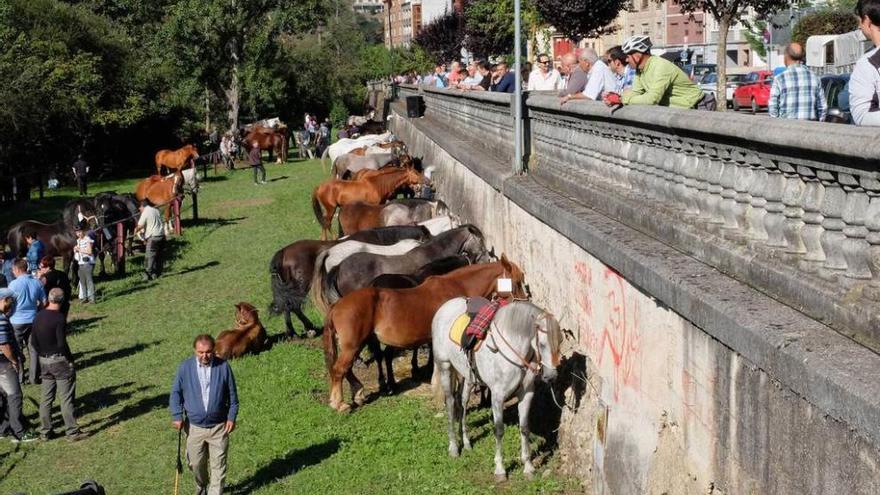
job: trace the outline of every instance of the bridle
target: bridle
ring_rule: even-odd
[[[506,345],[508,349],[520,362],[519,367],[522,369],[526,369],[537,375],[541,373],[543,366],[540,349],[539,338],[541,333],[549,335],[549,331],[542,329],[536,322],[533,326],[534,330],[534,337],[529,337],[530,342],[534,341],[534,345],[530,346],[536,356],[536,360],[530,360],[518,352],[511,344],[493,321],[489,327],[495,331],[490,334],[499,336],[502,342]],[[541,315],[546,319],[549,315],[545,310]]]

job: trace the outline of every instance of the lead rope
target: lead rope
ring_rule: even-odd
[[[529,370],[536,374],[536,375],[540,373],[541,365],[540,356],[540,352],[538,352],[538,362],[537,367],[530,361],[526,360],[524,356],[517,352],[504,336],[502,332],[497,327],[493,321],[490,326],[501,339],[512,353],[520,360],[524,368]],[[537,333],[534,338],[537,342]]]

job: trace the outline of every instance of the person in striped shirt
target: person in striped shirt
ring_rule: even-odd
[[[827,112],[827,103],[821,85],[820,79],[803,65],[805,54],[803,47],[798,43],[790,43],[786,48],[784,54],[785,70],[774,78],[771,88],[768,110],[770,117],[805,120],[824,120]]]

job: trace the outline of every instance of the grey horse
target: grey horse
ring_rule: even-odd
[[[495,438],[495,477],[497,481],[507,480],[502,458],[503,410],[505,401],[513,395],[517,395],[521,445],[521,459],[525,476],[530,479],[534,472],[530,457],[528,416],[538,375],[547,382],[555,379],[560,359],[561,332],[557,321],[551,314],[527,301],[514,301],[498,310],[483,344],[474,354],[473,362],[477,368],[473,371],[467,355],[448,336],[453,322],[466,311],[467,299],[459,297],[449,300],[439,308],[432,321],[432,340],[435,364],[445,396],[448,419],[449,455],[456,458],[459,454],[455,423],[460,420],[463,448],[471,449],[467,431],[466,411],[471,388],[477,378],[490,389]],[[462,378],[454,380],[453,369]]]
[[[359,171],[364,170],[377,170],[391,164],[396,164],[399,160],[397,153],[385,153],[369,154],[361,156],[350,153],[341,156],[335,161],[332,169],[334,178],[339,179],[345,179]]]

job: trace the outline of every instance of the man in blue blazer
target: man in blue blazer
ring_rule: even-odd
[[[169,402],[173,425],[179,431],[182,427],[187,434],[186,449],[188,464],[194,475],[198,495],[221,495],[227,467],[228,436],[234,430],[238,406],[237,392],[233,373],[228,363],[214,355],[214,339],[209,335],[203,334],[196,337],[193,344],[195,356],[184,361],[179,367],[173,383]],[[210,456],[210,485],[207,465]]]

